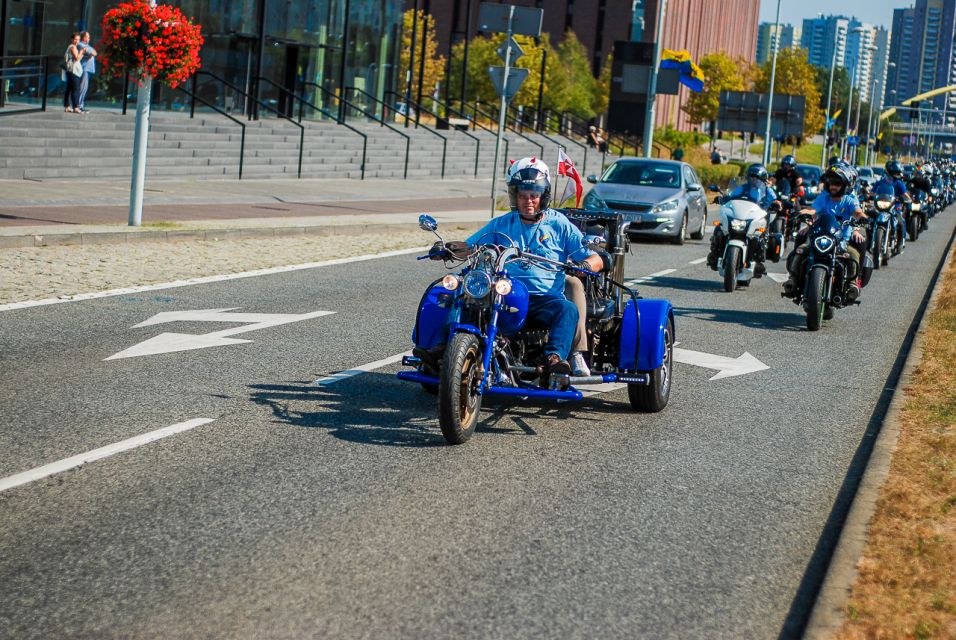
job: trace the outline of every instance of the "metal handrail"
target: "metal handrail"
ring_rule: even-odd
[[[21,78],[41,77],[43,88],[40,107],[27,109],[19,109],[15,111],[7,111],[0,113],[0,116],[32,113],[46,111],[49,86],[49,56],[36,55],[34,56],[0,56],[0,81]],[[3,62],[4,60],[27,61],[36,61],[36,66],[23,68],[15,67],[7,67]],[[0,106],[5,106],[4,96],[0,95]],[[7,69],[14,71],[13,75],[8,74]]]
[[[584,157],[582,163],[582,173],[586,173],[587,152],[587,148],[585,145],[565,136],[561,136],[570,142],[584,149]],[[548,135],[539,129],[535,132],[560,148],[565,149],[566,145]],[[506,113],[506,120],[509,114],[517,122],[519,126],[522,126],[513,112],[517,110],[515,107],[509,107]]]
[[[299,100],[300,103],[298,120],[301,124],[302,118],[303,105],[306,105],[315,110],[330,118],[335,118],[329,111],[312,103],[301,96],[297,95],[286,87],[278,84],[270,79],[259,76],[257,80],[264,81],[277,88],[291,98]],[[363,151],[362,160],[360,168],[361,174],[360,179],[364,180],[365,167],[367,158],[367,135],[350,126],[343,122],[336,122],[363,137]],[[294,101],[292,109],[294,110]]]
[[[197,100],[237,124],[241,127],[241,133],[238,174],[238,179],[242,180],[244,161],[244,153],[246,133],[246,124],[242,122],[214,104],[186,89],[181,85],[176,87],[188,96],[193,100]],[[194,109],[191,109],[190,118],[194,118]]]
[[[339,101],[340,105],[344,105],[362,113],[372,119],[381,123],[381,125],[388,128],[406,139],[406,148],[403,177],[407,178],[410,148],[410,137],[405,134],[394,127],[385,122],[373,113],[371,114],[363,108],[356,105],[345,98],[337,95],[325,88],[313,82],[304,82],[301,86],[312,86],[323,92],[323,94],[333,98]]]
[[[255,104],[262,106],[274,113],[279,117],[289,122],[300,129],[299,154],[297,172],[297,177],[301,179],[305,127],[291,118],[282,113],[267,103],[248,93],[244,90],[211,72],[204,70],[199,70],[193,75],[192,80],[193,94],[197,93],[198,76],[201,75],[207,76],[225,86],[230,88]],[[195,105],[195,101],[191,101],[190,114],[194,113]]]
[[[584,152],[581,167],[581,173],[585,174],[586,170],[588,146],[586,144],[579,142],[568,136],[561,133],[560,126],[555,133],[576,146],[582,148]],[[540,119],[538,121],[539,126],[543,123],[543,127],[546,132],[548,129],[548,123],[550,117],[546,118]],[[550,140],[546,134],[539,131],[543,135]]]
[[[323,114],[328,118],[335,120],[337,125],[343,126],[363,138],[363,145],[362,162],[360,168],[361,174],[360,179],[364,180],[365,171],[365,167],[367,160],[367,154],[368,136],[345,122],[339,122],[335,116],[325,108],[320,107],[300,96],[291,94],[300,100],[299,117],[301,123],[302,117],[303,106],[307,106]]]
[[[539,148],[541,157],[544,155],[544,146],[525,135],[513,127],[510,127],[513,133],[526,140]],[[491,118],[491,115],[478,108],[477,101],[474,105],[475,109],[475,113],[480,113],[486,117]],[[500,107],[496,107],[496,117],[493,118],[494,121],[498,121],[498,111],[500,111]],[[505,121],[505,131],[509,128],[506,116]]]
[[[476,143],[475,165],[474,176],[477,177],[479,167],[480,139],[466,131],[458,131],[473,139]],[[434,112],[426,108],[416,101],[410,98],[406,102],[415,107],[417,113],[424,112],[436,118],[436,128],[437,126],[437,120],[441,118]],[[390,90],[385,92],[385,96],[393,95],[398,97],[397,92]],[[419,123],[416,119],[416,128],[419,128]],[[422,123],[422,128],[429,129]],[[444,176],[444,165],[442,175]]]
[[[364,90],[354,87],[346,87],[345,91],[358,92],[370,99],[374,102],[381,105],[383,109],[382,113],[383,125],[386,114],[385,109],[390,109],[397,115],[398,111],[383,101],[376,98]],[[443,150],[441,170],[441,179],[445,177],[447,151],[447,137],[426,127],[423,127],[424,130],[442,139],[443,145]],[[419,124],[416,121],[416,130]]]
[[[497,135],[496,132],[480,123],[474,118],[454,108],[438,99],[433,98],[433,102],[443,107],[447,113],[454,113],[463,118],[467,119],[471,123],[473,132],[476,126],[493,135]],[[505,144],[505,150],[504,154],[507,162],[510,140],[505,136],[501,136]]]

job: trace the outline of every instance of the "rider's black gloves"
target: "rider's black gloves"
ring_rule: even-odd
[[[435,260],[456,259],[463,260],[469,256],[472,252],[472,248],[468,243],[461,241],[454,241],[443,244],[441,241],[436,241],[432,246],[429,252],[430,259]]]

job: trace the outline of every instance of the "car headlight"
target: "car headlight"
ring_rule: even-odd
[[[492,287],[491,277],[483,271],[477,270],[468,273],[464,278],[463,287],[466,294],[475,299],[481,299],[488,295]]]
[[[585,196],[583,204],[586,210],[597,211],[604,211],[608,210],[607,204],[592,190]]]
[[[496,281],[494,287],[496,292],[500,295],[505,296],[512,292],[513,287],[512,283],[508,278],[503,278]]]
[[[444,276],[441,282],[442,287],[449,291],[456,291],[460,283],[460,279],[457,275],[449,274]]]
[[[911,204],[911,210],[914,211],[920,211],[921,209],[921,204],[915,202]]]
[[[826,253],[833,249],[835,243],[833,239],[828,236],[819,236],[814,241],[814,245],[816,249],[822,253]]]
[[[654,206],[651,211],[653,213],[661,213],[673,211],[677,210],[679,206],[679,201],[672,199],[660,203]]]
[[[878,200],[876,203],[877,208],[882,209],[880,210],[885,210],[889,209],[892,205],[892,201],[884,200]]]
[[[747,226],[748,222],[746,220],[742,220],[730,219],[729,223],[731,231],[738,232],[742,232],[746,231]]]

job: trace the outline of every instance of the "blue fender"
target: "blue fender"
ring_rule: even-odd
[[[667,299],[639,299],[637,309],[633,300],[628,300],[623,316],[618,357],[619,369],[633,371],[651,371],[661,366],[664,354],[664,332],[668,322],[673,320],[673,307]],[[672,341],[676,338],[672,336]]]
[[[446,296],[450,293],[441,286],[433,286],[427,291],[420,304],[415,326],[412,333],[412,341],[416,346],[428,349],[447,342],[447,326],[450,309],[446,306],[440,306],[440,296]]]

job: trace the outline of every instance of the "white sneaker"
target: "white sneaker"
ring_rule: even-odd
[[[571,354],[569,360],[572,370],[572,374],[576,377],[591,376],[591,371],[586,363],[582,353],[579,350]]]

